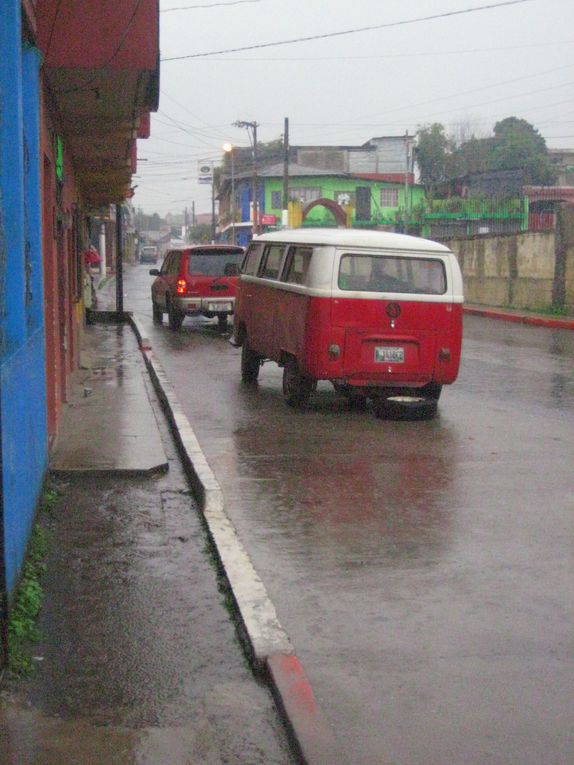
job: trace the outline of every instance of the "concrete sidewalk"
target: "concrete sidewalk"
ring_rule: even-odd
[[[465,314],[481,316],[487,318],[504,321],[548,328],[551,329],[574,329],[574,317],[549,315],[515,309],[506,309],[495,307],[476,304],[465,304],[464,309]]]
[[[58,497],[53,509],[38,519],[51,538],[44,582],[45,598],[40,621],[41,639],[34,649],[35,672],[30,678],[16,679],[5,674],[0,687],[0,762],[4,765],[289,765],[298,760],[297,739],[278,710],[266,668],[250,669],[236,634],[239,620],[226,579],[217,562],[218,552],[209,541],[204,519],[144,363],[131,325],[96,324],[85,328],[83,367],[74,383],[51,464]]]
[[[108,474],[110,472],[135,475],[165,471],[168,465],[156,419],[152,410],[146,380],[147,374],[140,358],[140,353],[128,325],[88,325],[85,329],[80,369],[76,375],[61,420],[58,439],[50,457],[50,470],[57,475],[80,472]]]

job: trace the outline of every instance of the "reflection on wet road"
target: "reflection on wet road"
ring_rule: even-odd
[[[573,621],[569,542],[572,533],[574,438],[574,332],[518,326],[479,318],[466,318],[462,368],[458,383],[444,391],[436,421],[398,423],[379,421],[369,412],[355,412],[324,383],[305,412],[291,411],[282,402],[280,369],[265,364],[255,389],[240,384],[239,353],[209,322],[186,320],[180,334],[152,325],[147,270],[136,266],[126,274],[126,306],[137,313],[224,491],[228,511],[263,580],[317,692],[321,706],[341,737],[342,761],[360,765],[460,765],[470,763],[565,765],[574,760],[571,626]]]

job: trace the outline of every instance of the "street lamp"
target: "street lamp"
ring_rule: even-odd
[[[225,143],[222,148],[225,152],[230,154],[231,172],[231,201],[230,210],[232,221],[232,244],[236,245],[235,218],[235,182],[234,159],[234,146],[229,143]]]

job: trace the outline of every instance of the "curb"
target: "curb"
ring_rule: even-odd
[[[153,385],[160,400],[181,455],[185,470],[197,499],[212,543],[239,615],[241,636],[255,669],[265,674],[295,750],[304,765],[332,765],[339,760],[339,753],[334,734],[317,705],[312,688],[301,663],[295,655],[291,641],[280,623],[274,606],[269,597],[263,584],[225,511],[223,493],[208,463],[187,417],[180,406],[172,386],[159,362],[155,359],[150,341],[143,333],[134,316],[128,314],[127,319],[135,334]]]
[[[464,306],[464,313],[489,318],[534,326],[538,326],[555,329],[574,329],[574,319],[562,319],[535,315],[515,314],[500,310],[489,308],[470,307]]]

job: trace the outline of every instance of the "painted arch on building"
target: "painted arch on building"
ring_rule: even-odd
[[[336,221],[339,226],[347,226],[347,214],[343,208],[333,200],[325,198],[319,198],[306,205],[302,212],[303,222],[311,210],[317,206],[322,206],[329,210],[334,216]]]

